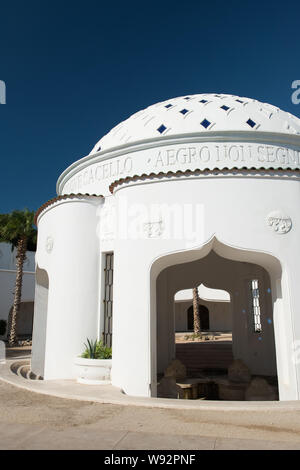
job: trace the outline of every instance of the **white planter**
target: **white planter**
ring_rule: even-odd
[[[84,384],[94,385],[103,384],[107,384],[111,383],[110,379],[112,363],[112,359],[89,359],[78,357],[75,358],[75,363],[77,374],[77,382]]]

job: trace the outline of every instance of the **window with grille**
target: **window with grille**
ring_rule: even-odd
[[[253,279],[255,280],[250,281],[251,301],[251,310],[253,319],[254,327],[254,332],[259,333],[263,332],[262,331],[261,320],[261,314],[259,296],[259,283],[257,279]]]
[[[109,347],[113,346],[112,345],[112,332],[113,310],[113,270],[114,254],[112,253],[105,254],[104,277],[104,296],[103,300],[104,306],[104,314],[103,331],[102,335],[104,344]]]

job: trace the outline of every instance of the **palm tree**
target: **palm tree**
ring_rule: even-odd
[[[0,214],[0,242],[11,243],[12,251],[15,247],[17,251],[16,258],[16,269],[17,267],[15,286],[13,307],[10,313],[8,321],[8,340],[9,346],[13,346],[17,344],[17,321],[20,308],[22,290],[23,272],[23,266],[26,259],[26,254],[27,248],[35,250],[36,245],[37,233],[36,229],[34,226],[34,212],[27,209],[21,210],[15,210],[8,214]]]
[[[197,286],[193,288],[193,312],[194,328],[194,332],[196,335],[200,335],[201,333],[200,315],[199,304],[199,299],[198,288]]]

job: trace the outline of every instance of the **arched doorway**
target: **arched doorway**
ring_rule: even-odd
[[[286,353],[275,344],[275,334],[279,332],[278,327],[274,329],[273,319],[282,313],[281,304],[278,300],[281,294],[281,266],[279,261],[272,255],[237,249],[221,243],[214,238],[199,251],[195,250],[171,254],[157,260],[152,271],[152,287],[155,291],[155,304],[151,303],[155,324],[155,337],[152,330],[152,339],[151,343],[152,351],[152,379],[154,383],[150,388],[155,391],[155,382],[159,373],[163,373],[164,369],[176,355],[176,348],[174,338],[174,313],[171,306],[175,293],[180,290],[204,282],[212,289],[223,289],[230,293],[232,300],[233,318],[233,354],[235,358],[242,359],[250,369],[253,376],[259,375],[276,377],[277,373],[276,362],[278,355]],[[259,319],[263,323],[261,331],[257,325],[258,314],[257,309],[253,309],[254,301],[253,281],[259,281],[260,289],[260,307],[263,314]],[[155,392],[151,395],[156,396]]]
[[[200,320],[201,330],[205,331],[209,330],[210,326],[209,319],[209,309],[204,305],[200,304],[199,307]],[[187,311],[187,321],[188,329],[189,331],[193,331],[194,327],[194,319],[193,306],[190,306]]]

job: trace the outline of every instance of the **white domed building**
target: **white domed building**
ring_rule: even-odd
[[[74,358],[82,353],[86,338],[103,338],[105,343],[113,345],[112,384],[130,395],[155,397],[157,393],[157,377],[175,357],[175,333],[174,297],[178,292],[203,284],[206,288],[224,291],[230,295],[230,319],[233,357],[244,362],[254,376],[278,376],[280,400],[300,400],[300,367],[297,355],[300,337],[300,180],[300,119],[275,107],[252,99],[229,95],[201,94],[169,99],[138,112],[114,128],[95,145],[91,153],[73,164],[62,173],[57,184],[57,197],[43,205],[37,213],[38,236],[32,370],[46,380],[75,378]]]

